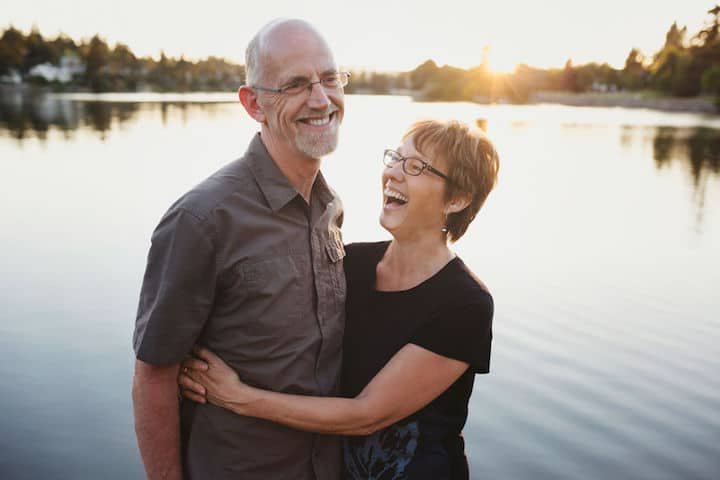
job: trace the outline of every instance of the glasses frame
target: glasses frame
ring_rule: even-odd
[[[453,183],[451,179],[447,175],[433,167],[430,163],[417,157],[406,157],[395,150],[391,149],[385,149],[383,153],[383,164],[389,168],[393,166],[400,161],[402,162],[402,169],[405,174],[412,176],[419,176],[426,170],[442,178],[449,183]],[[406,161],[410,159],[417,160],[422,164],[420,171],[416,173],[406,170]],[[390,160],[390,164],[385,160],[392,157],[394,155],[399,159],[398,161]]]
[[[286,95],[298,95],[304,92],[311,92],[314,85],[319,84],[327,90],[338,90],[345,87],[349,83],[349,79],[351,76],[351,72],[334,72],[331,76],[327,76],[317,81],[306,81],[306,84],[302,85],[302,88],[296,92],[292,93],[288,93],[289,89],[299,88],[296,86],[287,85],[276,88],[257,86],[250,86],[250,88],[262,91]],[[326,87],[323,82],[330,80],[328,79],[333,79],[339,81],[339,86],[330,87]]]

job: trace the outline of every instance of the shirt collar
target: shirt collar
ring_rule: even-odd
[[[265,198],[273,212],[277,212],[300,194],[292,185],[274,162],[263,142],[258,132],[250,142],[247,152],[250,168]],[[312,188],[312,195],[316,195],[325,207],[334,197],[321,172],[319,171]]]

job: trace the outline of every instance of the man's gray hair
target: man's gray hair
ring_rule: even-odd
[[[245,52],[245,73],[246,77],[245,84],[249,86],[254,86],[261,80],[263,73],[261,69],[260,54],[260,46],[263,29],[256,33],[249,43]]]

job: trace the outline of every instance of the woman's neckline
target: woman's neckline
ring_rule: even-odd
[[[390,245],[390,241],[388,241],[382,249],[376,262],[374,262],[372,270],[372,278],[371,282],[372,286],[372,291],[379,294],[388,295],[408,293],[416,291],[426,285],[439,276],[453,264],[459,262],[460,258],[455,254],[435,272],[415,285],[408,288],[388,290],[377,288],[377,266],[382,259]]]

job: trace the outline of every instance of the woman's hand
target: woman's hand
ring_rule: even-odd
[[[228,408],[232,405],[234,411],[238,411],[244,405],[250,403],[253,399],[253,388],[248,386],[241,382],[236,372],[219,357],[206,348],[196,346],[193,350],[194,357],[188,357],[182,363],[178,380],[183,396],[199,403],[205,403],[209,402],[220,407]]]

